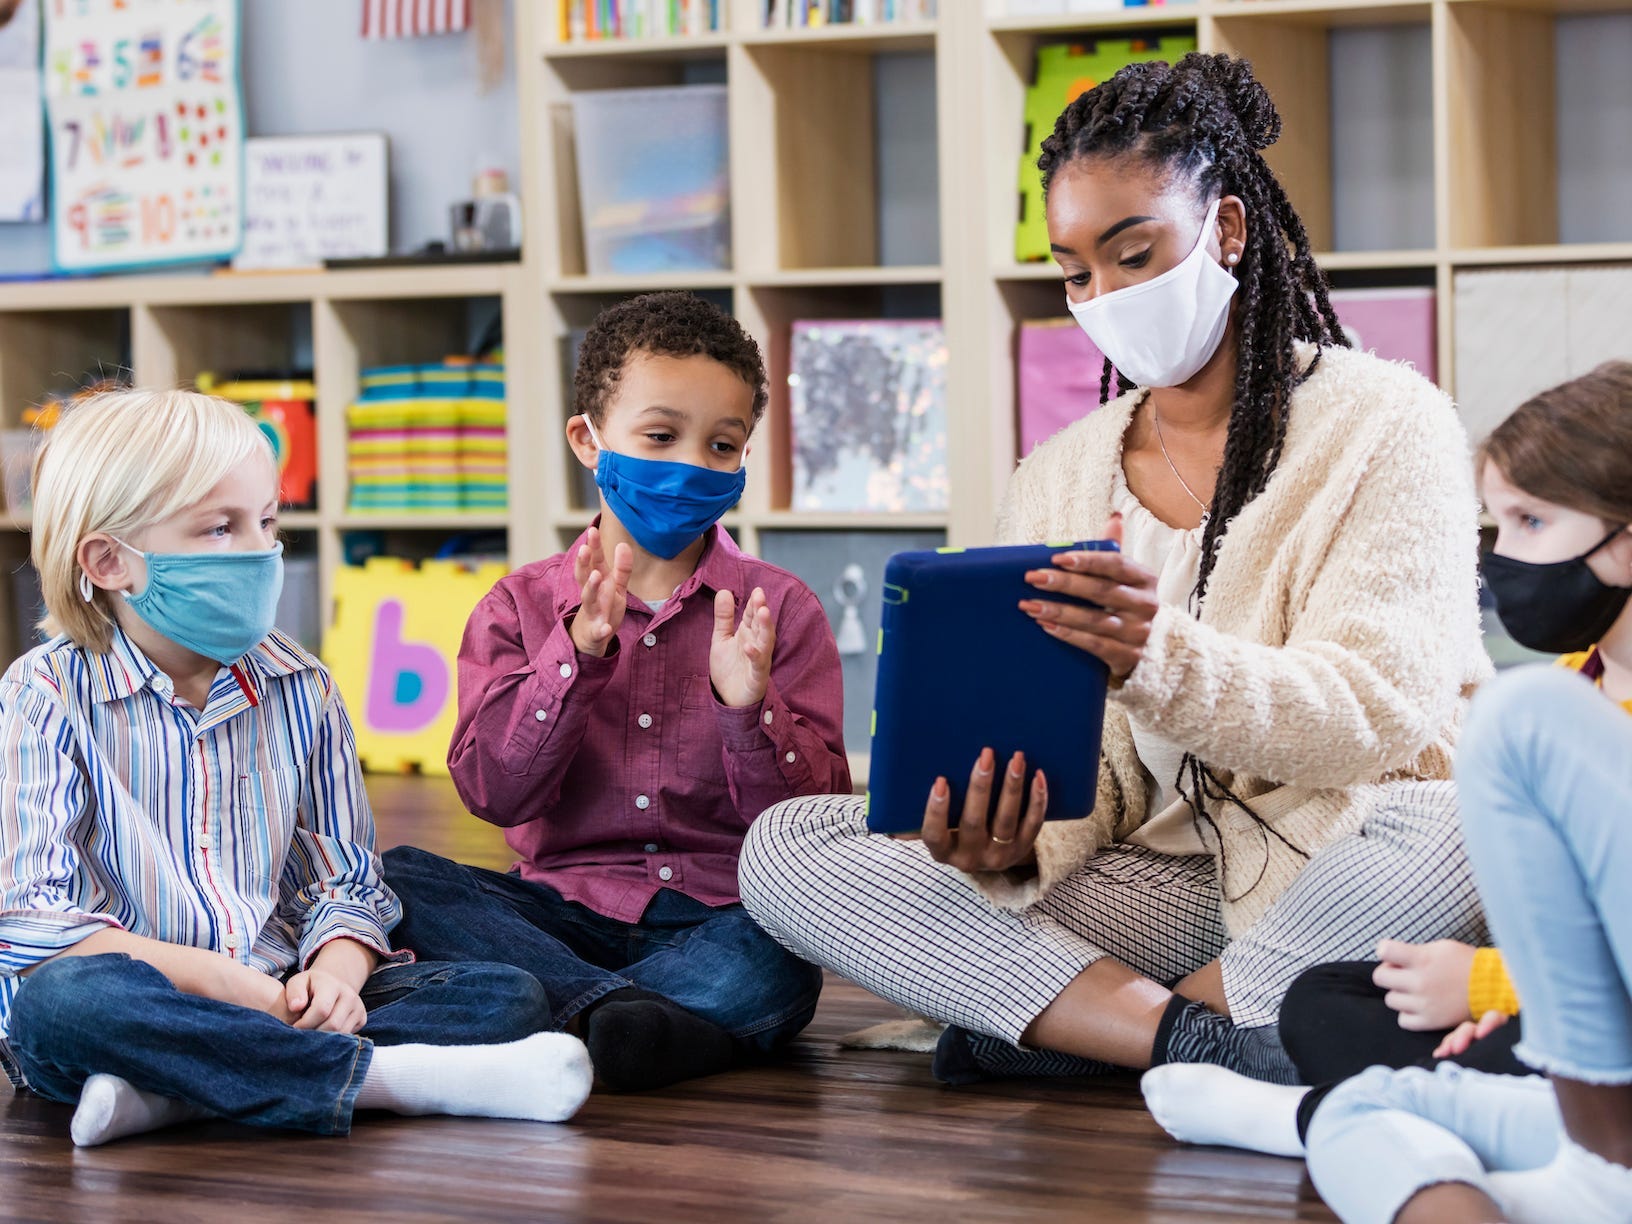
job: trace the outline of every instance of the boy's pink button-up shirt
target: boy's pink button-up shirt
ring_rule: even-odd
[[[565,553],[522,568],[499,582],[469,620],[459,657],[459,714],[448,761],[457,789],[471,812],[504,828],[523,876],[619,921],[637,922],[659,889],[671,888],[712,906],[738,902],[738,854],[747,827],[765,809],[792,796],[849,792],[851,784],[842,737],[842,683],[839,657],[825,612],[816,596],[792,574],[740,552],[725,530],[715,527],[694,572],[657,613],[633,596],[613,647],[604,658],[579,656],[567,627],[581,600],[571,564],[583,537]],[[739,615],[755,586],[764,589],[777,635],[769,688],[761,705],[727,708],[713,694],[709,667],[715,593],[732,591]]]

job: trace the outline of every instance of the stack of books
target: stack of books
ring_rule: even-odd
[[[721,31],[724,27],[724,0],[556,0],[557,38],[561,43],[662,37],[695,36]]]
[[[766,28],[778,29],[819,27],[837,24],[882,24],[933,20],[937,15],[937,0],[763,0],[762,24]]]
[[[355,513],[424,513],[499,512],[507,508],[504,366],[455,361],[432,365],[411,365],[375,368],[363,372],[359,400],[348,409],[349,509]]]

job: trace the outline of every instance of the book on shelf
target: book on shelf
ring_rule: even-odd
[[[1132,8],[1166,6],[1170,0],[988,0],[988,18],[1025,18],[1097,13]],[[1176,5],[1195,2],[1195,0],[1171,0]]]
[[[932,20],[937,16],[938,0],[762,0],[762,25],[769,29],[798,29],[850,24],[863,25],[889,24]]]
[[[359,398],[348,410],[349,510],[353,513],[418,513],[503,512],[508,506],[505,377],[503,365],[459,360],[437,364],[378,367],[361,372]]]
[[[728,0],[556,0],[556,36],[560,43],[671,37],[693,37],[721,31],[724,27],[724,7]]]
[[[1018,457],[1028,456],[1035,447],[1099,407],[1105,357],[1072,318],[1022,321],[1017,346]]]
[[[1352,347],[1362,351],[1370,351],[1385,359],[1409,364],[1431,381],[1437,381],[1437,295],[1432,288],[1404,286],[1383,288],[1332,290],[1329,297]]]
[[[1037,166],[1043,140],[1050,135],[1061,112],[1075,99],[1129,64],[1153,60],[1174,61],[1198,47],[1194,33],[1150,37],[1090,38],[1068,43],[1048,43],[1037,49],[1033,82],[1026,92],[1024,117],[1027,142],[1019,166],[1020,211],[1016,231],[1015,257],[1020,263],[1047,260],[1049,250],[1040,173]]]
[[[948,508],[946,379],[947,349],[942,321],[931,320],[812,320],[793,323],[789,382],[790,428],[793,469],[792,509],[796,511],[887,512],[939,512]]]

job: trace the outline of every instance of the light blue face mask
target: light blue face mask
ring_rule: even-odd
[[[121,546],[145,559],[148,580],[140,595],[124,594],[129,605],[151,629],[174,643],[228,666],[237,661],[262,641],[273,628],[284,576],[282,543],[268,550],[189,553],[144,553],[114,537]]]
[[[599,451],[595,480],[613,514],[641,547],[656,556],[669,560],[679,555],[739,502],[746,483],[745,465],[732,473],[680,462],[651,460],[617,453],[606,448],[586,416],[585,421]]]

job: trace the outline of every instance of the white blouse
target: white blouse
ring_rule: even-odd
[[[1187,610],[1200,573],[1202,527],[1186,530],[1165,524],[1138,500],[1128,486],[1121,466],[1117,468],[1111,503],[1124,516],[1124,554],[1158,575],[1157,597],[1163,603]],[[1133,741],[1140,761],[1149,775],[1146,823],[1126,837],[1124,842],[1172,856],[1208,853],[1196,830],[1191,810],[1174,785],[1186,750],[1141,726],[1137,719],[1129,718]]]

